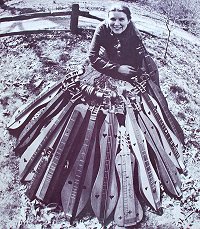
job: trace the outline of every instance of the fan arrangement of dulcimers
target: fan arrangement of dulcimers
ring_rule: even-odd
[[[135,225],[142,220],[143,216],[142,204],[145,202],[156,211],[159,212],[161,207],[160,186],[162,185],[168,194],[175,197],[181,197],[181,183],[179,173],[184,170],[183,157],[183,143],[180,136],[175,131],[177,127],[177,123],[168,109],[158,86],[148,78],[135,79],[130,90],[124,90],[119,91],[85,84],[80,80],[80,76],[85,76],[84,67],[76,70],[69,71],[65,78],[48,87],[32,102],[19,108],[12,117],[8,125],[9,130],[20,130],[15,149],[16,154],[20,155],[19,172],[21,181],[27,184],[26,194],[31,201],[36,199],[46,204],[56,201],[62,205],[67,220],[71,223],[89,205],[100,222],[104,225],[111,218],[119,226],[127,227]],[[155,93],[155,96],[150,95],[149,90]]]

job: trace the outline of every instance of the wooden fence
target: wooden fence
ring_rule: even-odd
[[[13,22],[18,22],[24,20],[40,18],[54,17],[65,16],[69,15],[70,17],[69,30],[74,34],[80,33],[79,32],[80,30],[78,26],[79,16],[85,17],[86,18],[95,19],[99,21],[103,21],[104,19],[91,14],[87,11],[81,11],[79,8],[79,4],[72,4],[72,10],[70,11],[65,11],[45,12],[40,12],[32,13],[24,15],[12,16],[8,17],[0,18],[0,23]],[[5,36],[13,35],[18,34],[23,34],[27,32],[34,32],[34,30],[30,31],[22,31],[24,30],[17,32],[6,32],[6,29],[5,31],[1,31],[0,36],[0,37]],[[36,32],[52,31],[55,29],[43,29]]]

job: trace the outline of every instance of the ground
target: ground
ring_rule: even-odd
[[[33,100],[50,81],[56,81],[65,76],[67,68],[81,64],[85,60],[92,35],[88,31],[81,35],[74,35],[64,32],[44,33],[1,37],[0,47],[1,51],[0,68],[1,75],[0,82],[0,194],[0,228],[22,228],[27,229],[38,228],[102,228],[96,219],[88,215],[71,226],[67,224],[60,208],[54,204],[47,206],[40,206],[37,201],[30,202],[24,195],[25,186],[20,183],[18,173],[19,158],[13,151],[16,139],[7,129],[6,127],[15,110],[23,104]],[[145,206],[145,216],[143,220],[136,228],[191,228],[196,229],[200,228],[200,184],[199,180],[200,174],[200,158],[199,154],[200,146],[200,82],[199,75],[200,71],[199,38],[174,26],[169,46],[166,61],[164,57],[166,45],[167,31],[163,22],[157,19],[163,16],[151,12],[146,8],[140,7],[136,4],[128,3],[135,15],[138,22],[138,27],[151,33],[156,36],[142,32],[145,45],[158,65],[160,76],[160,82],[162,90],[168,102],[170,109],[184,130],[185,138],[185,147],[184,158],[187,172],[181,175],[183,196],[180,200],[171,198],[163,192],[162,197],[163,215],[157,215],[149,208]],[[1,17],[33,11],[46,11],[54,9],[68,9],[73,1],[58,0],[54,1],[28,1],[12,0],[7,3],[13,10],[0,9]],[[83,9],[99,11],[101,15],[112,1],[94,1],[86,2],[79,2]],[[114,227],[111,221],[107,228]],[[157,23],[156,27],[150,22]]]

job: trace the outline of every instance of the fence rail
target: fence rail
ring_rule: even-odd
[[[0,23],[13,22],[17,24],[17,22],[23,21],[25,20],[42,18],[55,17],[70,16],[69,28],[64,31],[70,31],[74,34],[79,33],[80,29],[78,26],[79,19],[79,15],[86,18],[95,19],[99,21],[103,21],[104,19],[91,14],[87,11],[83,11],[79,10],[79,4],[72,4],[72,10],[70,11],[58,11],[44,12],[40,12],[32,13],[24,15],[11,16],[2,18],[0,18]],[[14,26],[12,25],[8,25],[8,29],[0,32],[0,37],[5,36],[17,35],[26,33],[37,32],[37,33],[42,32],[43,32],[55,31],[59,29],[48,29],[28,30],[30,31],[23,30],[23,26],[21,26],[21,31],[10,31]],[[62,29],[58,31],[62,31],[65,29]],[[66,25],[67,23],[68,19],[67,21],[66,19]],[[9,29],[9,26],[10,26],[11,29]]]
[[[40,18],[52,16],[62,16],[71,15],[71,11],[67,11],[63,12],[62,11],[58,12],[59,11],[55,12],[57,11],[53,12],[45,12],[31,13],[24,15],[11,16],[9,17],[0,18],[0,22],[6,22],[15,21],[26,20],[36,18]]]

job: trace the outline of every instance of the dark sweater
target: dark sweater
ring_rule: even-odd
[[[117,35],[112,33],[108,25],[104,21],[96,28],[91,44],[90,48],[89,57],[91,63],[94,68],[98,71],[114,78],[122,79],[125,77],[118,73],[118,69],[120,65],[128,65],[132,66],[137,70],[141,65],[142,60],[136,48],[138,48],[140,43],[139,37],[132,22],[129,23],[125,31],[121,34]],[[102,47],[105,49],[107,57],[100,55],[100,48]]]

